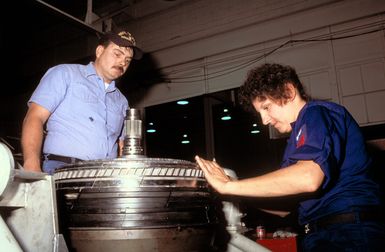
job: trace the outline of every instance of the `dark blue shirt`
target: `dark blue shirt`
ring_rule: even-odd
[[[306,104],[300,112],[296,122],[292,123],[292,132],[287,145],[281,167],[290,166],[300,160],[312,160],[320,166],[325,176],[323,183],[319,191],[300,203],[299,210],[299,220],[300,224],[304,224],[323,216],[335,213],[346,212],[379,204],[378,186],[372,180],[368,178],[368,171],[371,161],[366,151],[364,139],[356,122],[345,108],[335,103],[320,101],[311,101]]]

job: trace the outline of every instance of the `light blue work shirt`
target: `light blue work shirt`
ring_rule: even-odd
[[[124,95],[116,88],[114,81],[110,83],[106,90],[103,80],[97,74],[91,61],[88,65],[72,64],[66,64],[58,65],[49,69],[45,74],[29,100],[28,105],[32,102],[44,107],[51,112],[50,116],[47,123],[47,133],[44,144],[43,151],[45,153],[53,154],[77,158],[85,160],[104,159],[116,158],[119,138],[123,139],[123,129],[124,119],[128,106],[128,102]]]

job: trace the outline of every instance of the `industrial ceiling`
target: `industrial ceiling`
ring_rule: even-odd
[[[2,92],[2,95],[18,94],[31,92],[42,75],[49,67],[59,63],[87,63],[94,54],[93,50],[88,50],[90,42],[96,41],[98,33],[121,29],[126,25],[137,20],[183,4],[187,0],[65,0],[29,0],[25,1],[9,1],[6,9],[10,14],[1,16],[0,44],[3,55],[4,68],[6,88],[9,92]],[[74,43],[78,48],[72,47]]]

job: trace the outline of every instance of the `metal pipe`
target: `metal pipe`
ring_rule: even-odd
[[[128,156],[142,156],[143,154],[142,141],[142,123],[140,110],[132,108],[128,110],[127,111],[127,112],[125,120],[125,135],[123,151],[123,156],[127,157]]]
[[[1,217],[0,218],[0,242],[2,251],[15,252],[21,252],[23,251],[18,243],[9,229],[7,225]]]
[[[5,192],[9,186],[9,182],[12,178],[12,172],[14,169],[14,160],[11,152],[8,147],[4,144],[0,142],[0,200],[2,199],[5,194]]]
[[[59,13],[81,24],[97,32],[98,33],[103,33],[103,31],[99,30],[85,22],[63,11],[41,0],[34,0],[37,2]]]
[[[227,252],[231,252],[235,250],[235,251],[252,252],[267,252],[272,251],[250,239],[237,232],[230,232],[231,238],[228,245],[229,248],[228,248]]]

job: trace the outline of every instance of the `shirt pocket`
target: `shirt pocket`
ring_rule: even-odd
[[[74,85],[72,91],[73,97],[77,99],[78,101],[86,103],[96,103],[98,102],[98,98],[97,96],[92,89],[92,88],[87,86],[87,84],[83,83],[76,83],[76,85]]]

